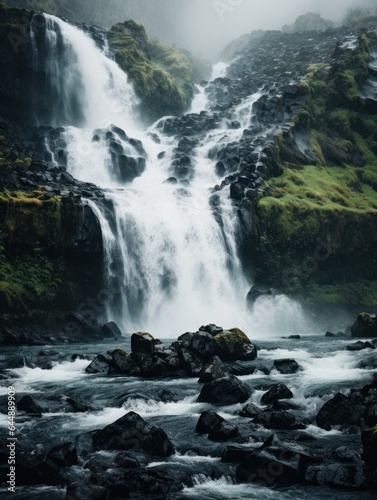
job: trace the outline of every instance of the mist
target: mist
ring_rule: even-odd
[[[183,0],[185,15],[178,20],[179,28],[176,38],[170,41],[190,50],[197,55],[201,54],[207,57],[215,57],[225,45],[241,35],[256,30],[281,29],[283,25],[293,23],[298,16],[310,12],[320,14],[323,18],[330,19],[339,23],[348,8],[355,5],[373,8],[377,7],[377,0],[371,0],[263,0]]]

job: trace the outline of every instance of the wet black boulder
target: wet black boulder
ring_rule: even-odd
[[[204,385],[201,390],[198,400],[200,402],[205,402],[217,405],[230,405],[238,403],[242,403],[248,400],[251,394],[250,387],[233,375],[232,375],[228,377],[217,379]]]

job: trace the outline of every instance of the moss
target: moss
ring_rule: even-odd
[[[143,115],[154,121],[164,115],[174,115],[183,113],[190,105],[194,91],[190,64],[186,56],[157,40],[148,38],[142,25],[130,20],[112,27],[108,34],[110,46],[115,52],[116,61],[127,74],[134,87],[136,94],[140,98]]]

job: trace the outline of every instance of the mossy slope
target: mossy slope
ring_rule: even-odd
[[[307,164],[303,158],[289,154],[293,134],[283,133],[278,141],[280,158],[284,166],[282,175],[267,182],[269,196],[262,198],[253,208],[254,230],[252,254],[256,265],[254,277],[259,281],[268,283],[309,302],[318,302],[377,306],[377,252],[376,248],[377,238],[377,120],[362,97],[360,89],[368,76],[369,44],[375,41],[372,33],[370,38],[363,34],[358,37],[356,50],[336,49],[331,64],[311,65],[301,85],[307,89],[308,97],[305,106],[296,114],[294,135],[306,138],[315,164]]]
[[[165,115],[175,115],[183,113],[190,105],[194,90],[190,64],[186,56],[157,40],[147,37],[143,26],[131,20],[127,20],[112,27],[108,34],[109,45],[115,53],[116,61],[127,74],[134,87],[136,94],[140,98],[142,112],[149,120],[155,120]]]

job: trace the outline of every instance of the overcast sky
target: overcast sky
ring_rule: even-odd
[[[347,8],[353,5],[371,7],[377,7],[377,0],[186,0],[185,15],[179,20],[181,31],[182,41],[187,41],[184,45],[191,45],[191,49],[198,53],[206,49],[209,53],[214,53],[227,43],[242,34],[247,33],[255,29],[280,29],[285,24],[293,23],[298,16],[307,12],[319,13],[323,17],[338,21],[342,18]]]

